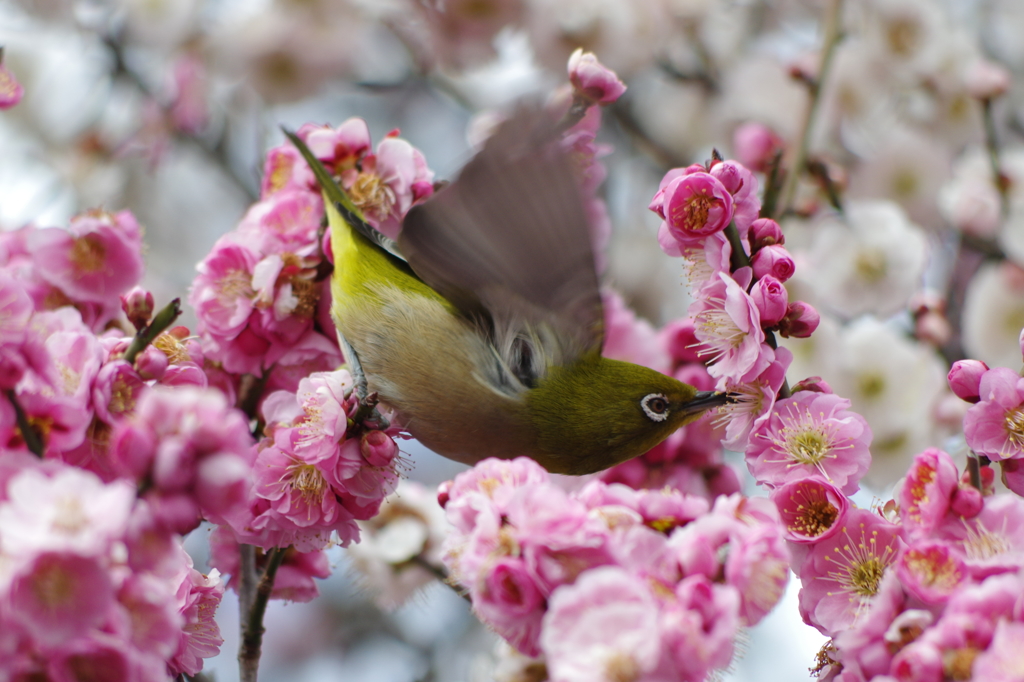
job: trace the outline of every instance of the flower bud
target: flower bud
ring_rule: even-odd
[[[980,472],[981,492],[983,497],[993,495],[995,492],[994,486],[995,474],[993,467],[989,466],[980,466]],[[968,469],[963,472],[960,478],[959,484],[961,487],[972,486],[970,470]]]
[[[784,318],[788,309],[788,292],[779,280],[771,275],[766,275],[757,281],[750,292],[751,297],[760,314],[762,328],[772,328]]]
[[[796,384],[792,389],[792,393],[803,391],[808,391],[831,394],[833,391],[828,383],[818,376],[813,376],[804,379]]]
[[[998,64],[987,60],[978,60],[968,69],[965,79],[968,91],[972,97],[982,100],[989,100],[1002,95],[1007,91],[1011,83],[1011,75],[1005,68]]]
[[[816,310],[808,303],[800,301],[789,304],[786,316],[779,324],[779,333],[784,337],[805,338],[810,336],[818,326],[820,317]]]
[[[437,491],[437,502],[442,509],[445,509],[450,499],[450,490],[452,483],[451,479],[439,485]]]
[[[613,71],[602,65],[592,52],[583,52],[582,48],[577,48],[568,61],[568,73],[575,93],[594,103],[604,105],[615,101],[625,92],[626,87]]]
[[[360,445],[360,449],[364,458],[371,466],[380,467],[389,466],[396,455],[398,450],[397,445],[387,434],[379,430],[370,430],[363,434]]]
[[[777,151],[783,147],[783,141],[769,127],[757,122],[747,122],[738,127],[733,134],[733,148],[737,159],[745,166],[755,171],[764,172]]]
[[[162,351],[154,346],[150,345],[137,355],[135,361],[135,369],[143,380],[160,380],[164,375],[168,367],[169,362],[166,354]]]
[[[775,276],[781,283],[787,280],[794,274],[795,266],[787,250],[782,245],[777,244],[764,247],[755,252],[751,260],[754,276],[759,279],[767,275]]]
[[[957,514],[966,519],[971,519],[978,515],[982,509],[984,504],[983,496],[979,490],[971,485],[965,485],[961,484],[954,492],[951,499],[951,508]]]
[[[983,361],[967,359],[955,362],[948,373],[947,380],[950,388],[956,396],[967,402],[976,403],[980,401],[980,382],[983,374],[990,369]]]
[[[749,240],[751,245],[751,249],[755,252],[767,246],[776,245],[783,245],[785,242],[785,238],[778,223],[770,218],[760,218],[752,222],[749,231]]]
[[[140,330],[148,325],[154,311],[154,299],[152,294],[138,286],[136,286],[120,297],[122,309],[130,322],[136,330]]]

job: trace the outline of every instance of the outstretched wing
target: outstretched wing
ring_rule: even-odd
[[[528,386],[552,364],[566,364],[587,353],[600,351],[603,339],[603,313],[588,220],[569,154],[558,146],[556,128],[542,111],[522,109],[502,125],[463,169],[457,179],[425,203],[411,209],[405,219],[397,246],[416,274],[468,316],[482,322],[503,359]]]

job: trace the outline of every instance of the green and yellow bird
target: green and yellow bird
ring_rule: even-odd
[[[542,112],[522,109],[500,127],[454,181],[408,213],[396,243],[368,227],[356,207],[298,137],[288,134],[313,169],[323,191],[334,259],[332,314],[346,358],[360,382],[395,411],[401,424],[425,446],[444,456],[470,465],[488,457],[530,456],[550,472],[577,475],[599,471],[644,453],[708,409],[728,402],[725,393],[703,392],[648,368],[602,357],[603,311],[587,217],[569,157],[555,143],[556,128]]]

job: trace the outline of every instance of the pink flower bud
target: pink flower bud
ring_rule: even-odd
[[[396,455],[398,450],[396,443],[385,432],[378,430],[370,430],[363,434],[360,445],[361,452],[364,458],[371,466],[380,467],[388,467]]]
[[[1020,459],[1008,459],[1000,462],[1002,481],[1007,488],[1018,495],[1024,496],[1024,460]]]
[[[796,384],[792,389],[792,393],[796,393],[800,391],[808,391],[831,394],[833,391],[828,383],[818,376],[813,376],[804,379]]]
[[[751,263],[755,278],[761,278],[768,275],[775,276],[781,283],[786,281],[794,274],[795,266],[788,252],[783,246],[777,244],[764,247],[754,253]]]
[[[981,492],[983,496],[989,496],[995,493],[994,487],[995,473],[993,467],[989,466],[980,466]],[[961,487],[968,486],[972,486],[970,474],[970,470],[965,470],[961,475],[959,483]]]
[[[766,275],[757,281],[751,290],[750,294],[760,314],[762,328],[772,328],[784,318],[788,309],[788,292],[779,280],[771,275]]]
[[[949,372],[947,378],[948,384],[955,395],[967,402],[976,403],[980,400],[979,390],[982,375],[990,369],[983,361],[967,359],[955,362]]]
[[[24,93],[24,88],[17,80],[14,75],[0,62],[0,109],[5,109],[13,107],[21,101]]]
[[[776,245],[783,245],[785,242],[785,238],[779,224],[775,221],[769,218],[759,218],[751,224],[748,236],[751,245],[751,249],[755,252],[767,246]]]
[[[437,493],[437,502],[442,509],[445,509],[450,499],[450,491],[453,481],[449,480],[444,482],[438,486]]]
[[[983,496],[979,490],[971,485],[965,485],[961,484],[954,492],[951,499],[951,508],[957,514],[966,519],[971,519],[978,515],[981,511],[984,504]]]
[[[594,103],[605,105],[615,101],[625,92],[626,87],[613,71],[602,65],[592,52],[583,52],[582,48],[577,48],[568,61],[568,73],[575,92]]]
[[[748,122],[738,127],[733,134],[733,148],[737,159],[745,166],[755,171],[761,172],[765,171],[776,152],[783,147],[783,140],[768,127],[758,122]]]
[[[150,345],[137,355],[135,361],[135,369],[143,380],[160,380],[164,375],[168,367],[169,362],[166,354],[162,351],[154,346]]]
[[[808,303],[802,301],[798,301],[789,304],[786,316],[779,324],[779,333],[784,337],[805,338],[810,336],[817,327],[820,321],[820,317],[816,310]]]
[[[121,307],[131,324],[138,330],[144,328],[149,322],[153,314],[155,305],[152,293],[138,286],[136,286],[120,297]]]
[[[983,100],[992,99],[1005,93],[1009,88],[1011,81],[1010,73],[1002,66],[994,62],[983,60],[978,60],[968,70],[965,78],[968,91],[972,97]]]

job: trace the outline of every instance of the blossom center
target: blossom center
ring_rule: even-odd
[[[166,355],[170,364],[179,364],[183,362],[191,361],[191,357],[187,352],[184,345],[175,337],[165,332],[161,334],[153,341],[153,345]]]
[[[1005,417],[1005,426],[1010,441],[1018,448],[1024,448],[1024,404],[1006,412]]]
[[[132,389],[122,377],[118,377],[112,384],[111,391],[111,397],[108,408],[111,413],[117,415],[121,415],[130,411],[134,408],[135,404],[134,395]]]
[[[968,680],[972,679],[972,671],[974,660],[979,654],[979,650],[967,645],[966,647],[944,652],[943,661],[943,667],[945,676],[954,680]]]
[[[786,434],[783,450],[799,463],[813,466],[818,464],[827,456],[831,449],[831,439],[824,429],[822,424],[816,428],[812,426]]]
[[[869,284],[874,284],[883,279],[887,273],[887,259],[885,253],[879,249],[865,249],[858,252],[855,258],[854,265],[855,270],[858,276]]]
[[[797,514],[790,525],[790,529],[795,533],[808,537],[817,537],[830,529],[837,519],[839,511],[833,504],[826,499],[817,499],[800,503],[797,508]]]
[[[849,575],[850,585],[857,594],[863,597],[875,596],[886,566],[876,557],[872,557],[851,567]]]
[[[218,281],[218,302],[226,306],[233,305],[234,301],[239,298],[251,298],[255,296],[251,283],[253,278],[250,273],[240,269],[233,269],[226,272]]]
[[[316,467],[310,464],[301,463],[296,465],[293,469],[290,485],[293,491],[297,492],[304,502],[309,506],[318,505],[323,498],[327,485],[325,479]]]
[[[615,652],[608,658],[605,668],[605,678],[611,682],[634,682],[639,676],[640,672],[636,663],[632,656],[622,652]]]
[[[685,231],[699,231],[708,223],[710,212],[721,202],[718,198],[708,194],[706,189],[702,189],[698,192],[695,192],[674,208],[671,214],[671,222],[676,225],[680,225]]]
[[[74,240],[71,250],[70,259],[81,273],[92,273],[100,271],[104,268],[105,262],[106,248],[99,236],[95,234],[87,234]]]
[[[395,196],[391,189],[380,176],[372,173],[361,172],[357,177],[351,188],[347,189],[354,204],[364,211],[381,217],[389,214],[395,202]]]
[[[75,582],[73,576],[60,565],[38,568],[32,582],[32,592],[38,602],[44,609],[51,610],[67,607],[75,598]]]

